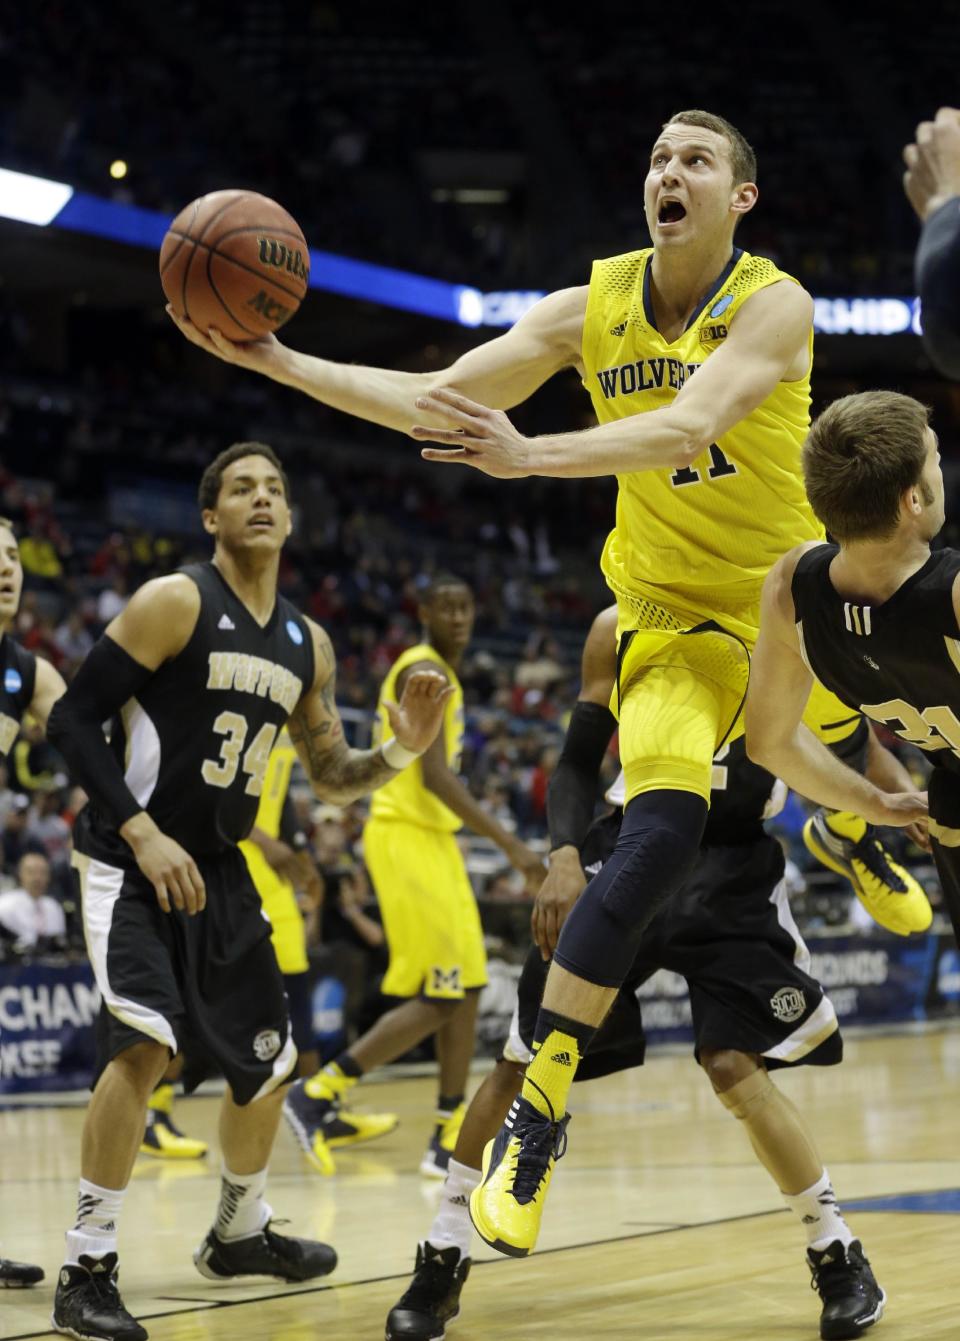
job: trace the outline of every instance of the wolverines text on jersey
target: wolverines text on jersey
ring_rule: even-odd
[[[709,615],[752,643],[762,580],[773,563],[792,545],[824,534],[804,494],[799,453],[809,426],[810,371],[797,382],[780,382],[763,402],[687,467],[620,474],[616,525],[607,540],[601,563],[606,579],[622,603],[656,603],[689,624]],[[722,345],[741,306],[756,292],[789,277],[766,259],[735,249],[728,265],[680,336],[669,342],[657,331],[651,293],[652,248],[594,262],[582,337],[584,381],[600,424],[667,407],[692,375]]]

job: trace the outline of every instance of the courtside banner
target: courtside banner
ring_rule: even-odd
[[[94,1069],[94,1027],[100,1000],[91,967],[85,963],[70,964],[29,963],[16,965],[0,965],[0,1095],[40,1091],[87,1089]]]

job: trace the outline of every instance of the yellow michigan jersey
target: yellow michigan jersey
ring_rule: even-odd
[[[402,820],[430,829],[453,833],[463,827],[460,818],[427,789],[423,782],[422,762],[417,760],[394,779],[373,793],[370,818]],[[446,761],[452,772],[459,772],[462,751],[464,727],[463,694],[456,672],[430,644],[422,643],[405,650],[394,663],[382,685],[378,702],[377,739],[387,739],[392,733],[384,701],[398,702],[397,681],[402,672],[412,665],[423,662],[433,662],[444,674],[455,691],[446,704],[442,730]]]
[[[601,563],[606,578],[622,607],[655,603],[688,625],[710,616],[751,644],[755,640],[760,588],[768,569],[792,545],[824,535],[805,496],[800,467],[800,450],[809,425],[810,371],[800,381],[778,384],[767,399],[699,457],[692,466],[620,475],[615,528],[607,539]],[[666,407],[706,358],[721,346],[740,307],[753,293],[788,277],[770,261],[736,249],[730,263],[684,332],[670,343],[656,329],[650,292],[652,248],[594,262],[581,341],[585,384],[600,423]]]
[[[304,923],[291,882],[274,871],[255,842],[248,839],[240,843],[251,877],[260,896],[264,912],[272,926],[272,940],[281,972],[285,974],[305,973],[308,969]],[[297,755],[288,732],[285,728],[277,738],[266,768],[255,825],[273,839],[279,837],[282,812]]]
[[[475,897],[454,835],[462,825],[461,819],[424,786],[421,761],[416,761],[373,794],[370,816],[363,834],[364,857],[377,896],[391,959],[380,989],[387,995],[455,1000],[486,983],[486,963],[482,929]],[[397,679],[406,668],[424,661],[436,664],[456,690],[447,703],[442,730],[446,761],[452,771],[459,772],[464,730],[463,694],[456,673],[431,645],[423,643],[406,650],[394,664],[381,689],[378,707],[378,734],[381,739],[392,734],[384,700],[397,701]]]

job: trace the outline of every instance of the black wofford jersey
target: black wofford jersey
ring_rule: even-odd
[[[960,569],[960,552],[948,548],[936,552],[888,600],[877,606],[855,603],[838,594],[829,579],[829,567],[838,547],[826,544],[807,551],[797,563],[791,587],[802,653],[810,671],[845,703],[884,725],[904,740],[926,751],[934,762],[960,774],[960,633],[952,602],[953,583]]]
[[[269,622],[261,628],[211,562],[182,569],[198,586],[202,600],[195,630],[182,653],[161,665],[137,697],[130,700],[112,723],[110,742],[124,769],[127,786],[160,828],[193,855],[214,854],[236,844],[249,833],[256,815],[268,760],[278,733],[314,679],[314,653],[308,626],[297,610],[279,595]],[[83,850],[130,865],[132,853],[113,828],[92,811],[84,829]]]
[[[12,748],[18,734],[21,720],[34,696],[36,673],[36,660],[33,655],[18,645],[8,634],[0,636],[0,758],[4,758]]]

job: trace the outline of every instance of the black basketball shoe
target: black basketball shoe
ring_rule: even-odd
[[[821,1315],[820,1334],[824,1341],[843,1341],[847,1338],[857,1338],[882,1316],[886,1296],[876,1281],[859,1241],[855,1239],[846,1247],[837,1239],[821,1252],[808,1248],[807,1257],[812,1274],[812,1287],[819,1293],[824,1305]]]
[[[44,1279],[44,1272],[41,1267],[0,1258],[0,1288],[22,1288],[31,1286],[40,1282]]]
[[[283,1236],[274,1232],[269,1223],[258,1233],[238,1239],[222,1240],[212,1228],[192,1258],[200,1274],[211,1279],[224,1279],[247,1275],[276,1277],[291,1282],[305,1281],[330,1274],[337,1265],[337,1254],[331,1246],[318,1241]]]
[[[409,1287],[388,1315],[386,1326],[386,1341],[441,1341],[445,1336],[445,1323],[458,1316],[460,1294],[470,1270],[471,1258],[462,1256],[457,1246],[437,1250],[428,1241],[417,1245],[414,1275]]]
[[[117,1287],[117,1253],[109,1253],[99,1258],[81,1254],[78,1265],[65,1264],[60,1270],[51,1321],[56,1331],[83,1341],[146,1341],[148,1333],[125,1309]]]

